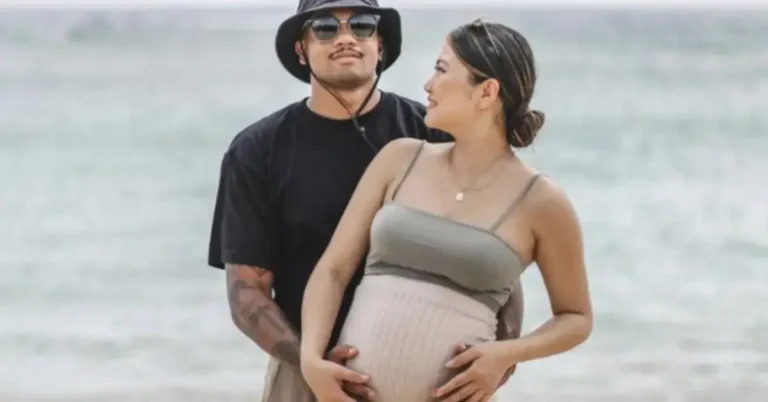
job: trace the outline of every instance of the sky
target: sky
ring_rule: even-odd
[[[391,6],[404,8],[411,6],[429,6],[436,7],[448,4],[454,5],[465,4],[470,5],[489,4],[501,6],[514,6],[518,5],[531,6],[563,5],[576,6],[661,6],[709,7],[714,6],[728,7],[739,6],[753,6],[768,7],[768,0],[473,0],[380,0],[381,6]],[[207,6],[217,7],[247,5],[285,5],[289,3],[291,7],[295,6],[297,0],[0,0],[0,6],[29,7],[64,6],[80,6],[84,5],[104,7],[117,6]]]

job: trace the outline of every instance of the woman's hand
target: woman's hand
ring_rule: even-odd
[[[307,383],[312,390],[318,402],[355,402],[355,400],[347,395],[343,389],[344,382],[356,384],[365,384],[369,379],[367,375],[363,375],[336,363],[319,358],[310,360],[302,361],[301,368],[302,373]]]
[[[332,350],[328,352],[326,359],[332,362],[346,367],[349,360],[355,358],[359,352],[358,350],[348,345],[336,345]],[[344,391],[349,395],[355,398],[369,402],[374,402],[378,399],[376,394],[369,384],[359,384],[344,382],[343,387]]]
[[[465,366],[467,368],[455,376],[435,392],[435,397],[444,402],[461,402],[465,401],[474,402],[488,401],[498,388],[508,371],[514,364],[508,354],[508,347],[503,342],[493,341],[471,346],[462,353],[452,359],[445,366],[454,370]]]

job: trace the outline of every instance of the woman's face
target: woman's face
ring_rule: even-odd
[[[425,117],[425,122],[428,127],[444,131],[454,135],[457,127],[465,126],[477,116],[477,110],[476,87],[471,84],[470,72],[456,55],[450,44],[446,41],[443,45],[434,67],[434,73],[425,84],[424,88],[428,96],[427,113]]]

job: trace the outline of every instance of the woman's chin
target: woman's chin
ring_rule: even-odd
[[[424,119],[425,124],[428,128],[432,129],[443,130],[441,120],[437,114],[432,111],[433,110],[428,109]]]

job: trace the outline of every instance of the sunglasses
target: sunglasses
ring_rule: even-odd
[[[380,16],[373,14],[356,14],[345,20],[340,20],[333,16],[325,16],[314,18],[306,22],[304,29],[309,29],[314,37],[318,40],[323,41],[334,39],[340,32],[342,25],[346,26],[347,30],[353,34],[358,39],[365,39],[373,37],[377,32]]]

